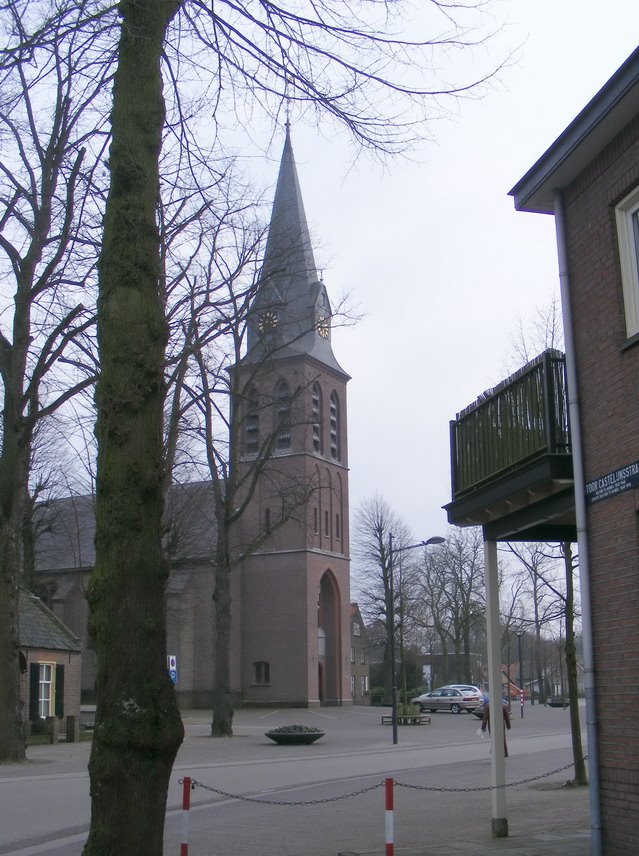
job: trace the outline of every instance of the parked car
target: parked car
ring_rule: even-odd
[[[547,706],[555,708],[565,708],[569,706],[569,699],[561,696],[552,696],[548,697],[546,702]]]
[[[445,688],[449,688],[456,689],[462,692],[465,696],[470,695],[474,695],[480,704],[487,696],[480,688],[474,685],[462,684],[450,684],[445,686]]]
[[[422,712],[426,711],[435,712],[442,710],[448,710],[457,715],[463,711],[472,711],[481,701],[481,692],[478,699],[476,692],[468,692],[449,686],[444,686],[410,700],[412,704],[417,705]]]

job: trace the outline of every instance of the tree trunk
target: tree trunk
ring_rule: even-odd
[[[5,385],[5,393],[2,452],[0,456],[0,762],[16,762],[25,760],[25,739],[20,691],[18,594],[21,577],[23,507],[26,490],[30,443],[30,434],[24,427],[20,406],[23,388],[21,384]]]
[[[231,604],[231,563],[229,551],[229,533],[226,519],[220,519],[218,525],[215,571],[215,590],[214,594],[215,608],[215,644],[214,659],[215,663],[214,706],[211,727],[211,735],[218,737],[229,737],[233,735],[233,720],[234,710],[231,702],[230,683]],[[221,518],[227,518],[224,513]]]
[[[163,371],[166,331],[160,283],[159,241],[156,218],[159,193],[158,162],[164,118],[160,59],[166,30],[179,5],[178,0],[122,0],[119,7],[122,23],[112,109],[111,184],[106,210],[99,273],[98,336],[101,372],[96,392],[98,453],[96,503],[96,563],[89,589],[92,633],[98,654],[96,726],[89,765],[91,788],[91,825],[84,856],[157,856],[161,854],[168,783],[175,756],[183,738],[183,729],[172,683],[166,669],[165,585],[167,574],[161,543],[163,455],[162,436],[164,390]]]
[[[19,683],[18,591],[19,583],[19,544],[14,517],[10,511],[7,519],[3,513],[0,523],[0,649],[1,654],[0,659],[0,762],[16,762],[25,760],[25,742],[22,723]]]
[[[578,700],[577,662],[574,628],[574,589],[573,582],[572,549],[569,541],[562,545],[564,554],[566,581],[566,600],[565,605],[566,635],[565,652],[567,679],[570,708],[570,717],[573,755],[575,771],[574,782],[579,785],[587,785],[587,776],[582,744]]]
[[[36,587],[36,572],[35,568],[36,550],[36,542],[33,517],[34,509],[34,502],[26,489],[24,495],[22,514],[22,585],[31,592],[34,592]]]

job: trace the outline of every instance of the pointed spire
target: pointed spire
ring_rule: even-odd
[[[317,282],[317,275],[310,237],[291,143],[290,124],[287,119],[285,140],[273,205],[271,220],[261,277],[262,281],[266,281],[269,277],[292,276],[296,278],[302,277],[308,282]]]
[[[331,306],[325,286],[318,278],[291,142],[290,125],[287,117],[284,146],[275,193],[263,264],[257,292],[251,308],[251,318],[249,322],[246,361],[260,360],[266,354],[271,354],[274,359],[293,356],[307,355],[345,375],[334,357],[330,341]]]

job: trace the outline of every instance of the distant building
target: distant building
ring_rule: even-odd
[[[37,597],[22,588],[19,593],[19,658],[21,674],[20,689],[24,728],[26,735],[34,722],[55,718],[62,723],[56,728],[66,732],[66,717],[73,717],[74,738],[78,737],[80,722],[80,684],[81,648],[79,640],[63,622]]]
[[[247,474],[260,451],[260,436],[274,436],[272,454],[259,476],[257,488],[233,535],[238,552],[247,552],[232,573],[231,689],[235,704],[291,706],[351,704],[348,459],[346,386],[349,378],[333,356],[330,300],[315,265],[289,133],[287,128],[261,276],[249,314],[247,350],[241,362],[230,369],[241,382],[240,400],[233,403],[242,414],[243,434],[238,452],[240,473]],[[168,500],[169,509],[165,547],[172,566],[167,588],[167,655],[175,657],[174,679],[181,706],[211,706],[214,681],[214,641],[213,564],[216,530],[210,483],[202,482],[172,488]],[[37,570],[40,589],[50,606],[81,638],[83,655],[82,686],[87,698],[93,691],[97,663],[87,627],[88,610],[85,594],[94,561],[94,514],[92,497],[75,497],[51,503],[40,515],[37,542]],[[303,486],[309,495],[291,520],[278,527],[274,525],[286,486]]]
[[[370,704],[369,654],[367,632],[357,603],[352,603],[350,607],[351,623],[351,643],[350,652],[351,674],[351,697],[354,704]]]

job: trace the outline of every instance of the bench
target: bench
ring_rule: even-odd
[[[399,705],[397,712],[397,725],[418,725],[431,723],[431,716],[422,714],[420,708],[416,705]],[[382,717],[382,725],[388,724],[392,724],[392,714],[384,714]]]

